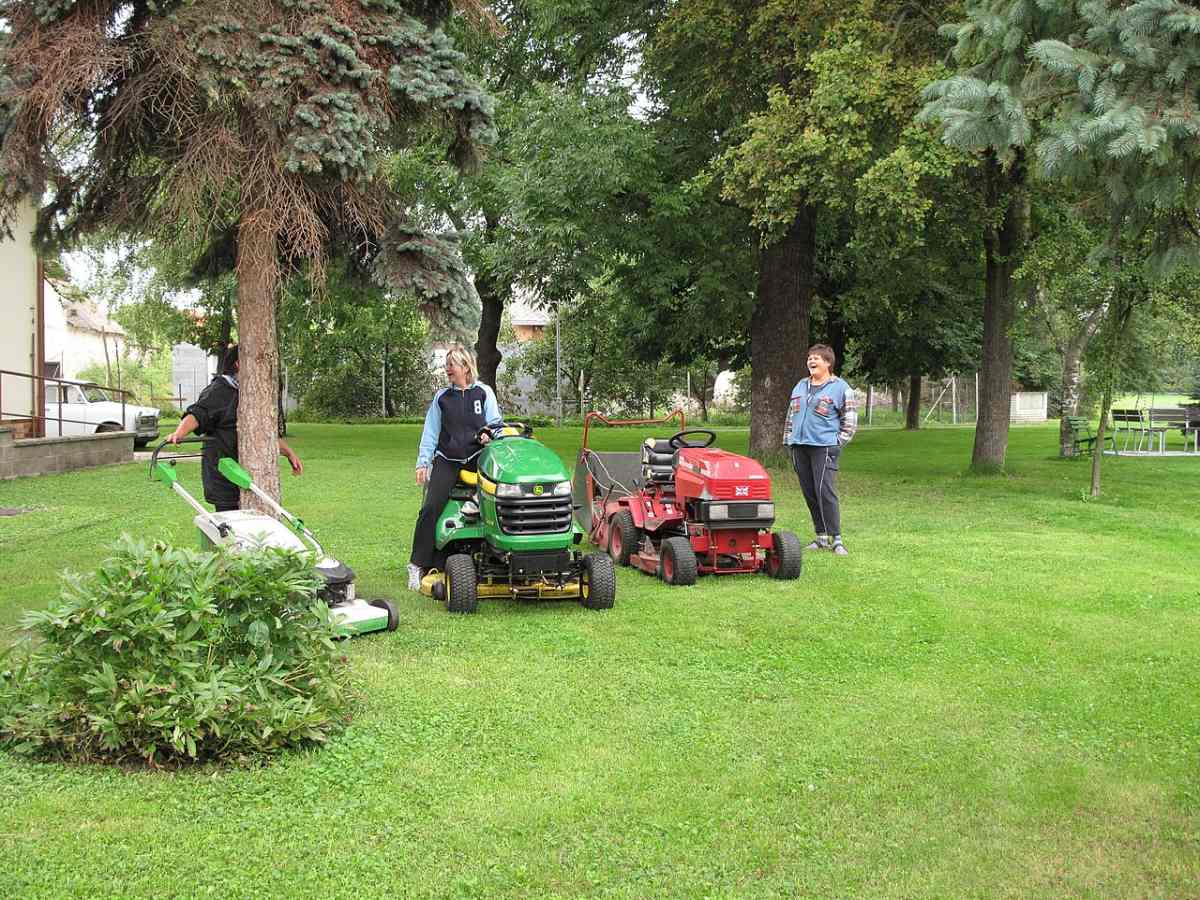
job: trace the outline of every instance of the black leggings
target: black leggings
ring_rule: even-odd
[[[435,457],[425,488],[424,498],[414,529],[410,562],[424,569],[434,566],[437,560],[435,545],[437,521],[449,498],[452,489],[458,479],[459,472],[464,468],[474,472],[476,464],[474,459],[464,464],[451,462],[441,457]]]
[[[817,534],[840,535],[840,512],[836,484],[836,476],[841,448],[806,445],[790,445],[793,466],[798,477]]]

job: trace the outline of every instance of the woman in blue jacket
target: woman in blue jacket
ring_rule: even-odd
[[[852,438],[857,428],[857,403],[854,390],[831,371],[837,357],[829,345],[817,344],[809,348],[807,358],[808,377],[797,383],[792,392],[784,435],[816,532],[816,537],[805,550],[831,550],[838,555],[848,555],[842,540],[836,479],[841,451]]]
[[[473,355],[461,345],[455,345],[446,353],[445,370],[450,384],[436,393],[427,412],[419,447],[415,473],[416,483],[425,486],[425,496],[414,530],[409,568],[409,589],[419,590],[422,573],[434,564],[436,523],[462,468],[474,470],[477,458],[489,438],[483,428],[501,423],[502,416],[492,387],[476,381],[476,365]]]

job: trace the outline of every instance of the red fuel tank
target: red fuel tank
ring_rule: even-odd
[[[735,500],[750,499],[771,500],[770,478],[760,464],[751,458],[716,449],[684,448],[677,453],[676,478],[676,496],[680,502],[686,499],[717,500],[722,499]]]

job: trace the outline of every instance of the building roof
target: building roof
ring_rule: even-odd
[[[76,287],[67,283],[46,279],[47,286],[62,306],[66,323],[70,327],[102,334],[125,336],[126,332],[121,326],[106,315]]]
[[[515,326],[544,326],[548,324],[551,316],[544,310],[533,306],[528,295],[517,292],[509,306],[509,316],[511,323]]]

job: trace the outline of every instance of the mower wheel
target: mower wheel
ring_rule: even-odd
[[[695,584],[697,576],[697,559],[689,540],[685,537],[670,537],[662,541],[659,574],[663,581],[669,584],[685,586]]]
[[[471,556],[467,554],[454,554],[447,558],[445,569],[446,599],[448,611],[454,613],[471,613],[476,611],[478,602],[477,591],[477,578],[474,563]]]
[[[770,577],[781,580],[792,580],[800,577],[802,566],[802,549],[800,540],[795,534],[789,531],[775,531],[772,536],[773,544],[772,549],[766,560],[766,568]]]
[[[601,553],[592,553],[583,558],[580,586],[580,602],[583,607],[595,610],[612,608],[615,602],[616,590],[616,574],[613,561],[608,555]]]
[[[398,624],[398,614],[394,604],[387,600],[383,599],[372,599],[367,601],[370,606],[385,610],[388,616],[387,623],[387,631],[393,631],[397,630]]]
[[[615,514],[610,521],[608,554],[617,565],[628,566],[631,555],[637,547],[639,542],[639,532],[634,522],[631,512],[625,508]]]

